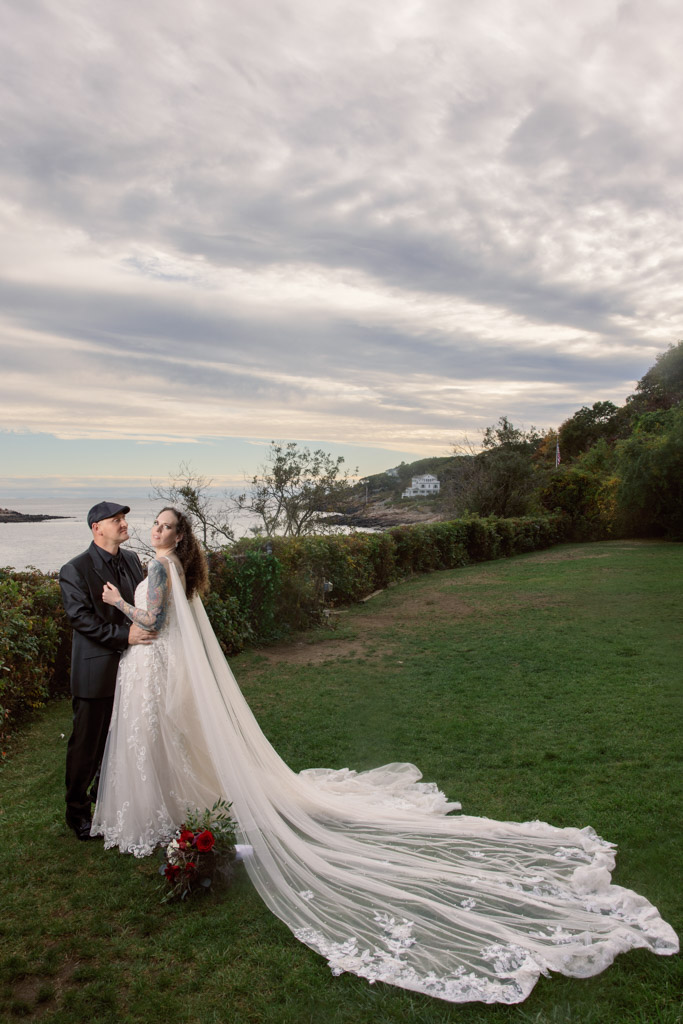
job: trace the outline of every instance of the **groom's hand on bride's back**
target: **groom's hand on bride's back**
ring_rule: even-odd
[[[152,643],[157,636],[157,631],[144,629],[134,623],[130,626],[128,641],[128,645],[147,644]]]

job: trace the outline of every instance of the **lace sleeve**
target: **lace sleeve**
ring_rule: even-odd
[[[147,605],[146,609],[136,607],[121,599],[116,601],[116,605],[128,618],[141,627],[148,630],[159,630],[163,626],[166,616],[169,594],[169,581],[167,568],[163,561],[155,559],[150,566],[148,574]]]

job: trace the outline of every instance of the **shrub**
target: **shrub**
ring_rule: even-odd
[[[683,403],[658,413],[647,413],[637,419],[631,436],[616,445],[618,483],[616,487],[617,513],[624,532],[648,536],[663,536],[675,540],[683,539]]]
[[[281,565],[277,559],[265,556],[260,550],[253,548],[233,556],[229,551],[213,552],[209,558],[210,591],[205,601],[206,611],[224,653],[229,655],[243,649],[248,644],[259,640],[272,639],[280,634],[276,604],[280,590]]]
[[[35,571],[17,572],[7,569],[0,569],[0,608],[2,625],[0,629],[0,733],[3,741],[15,723],[32,710],[42,706],[52,696],[68,692],[69,634],[67,620],[62,608],[58,584],[54,578]]]
[[[221,598],[216,591],[210,591],[204,601],[207,614],[218,641],[223,651],[226,656],[243,649],[251,638],[249,628],[241,611],[237,597],[228,597]]]
[[[363,533],[304,537],[276,537],[269,540],[272,555],[264,555],[263,540],[241,540],[238,546],[239,558],[244,559],[251,555],[263,567],[278,564],[281,571],[273,580],[261,623],[257,604],[249,612],[248,629],[242,634],[243,644],[305,628],[321,622],[324,605],[344,605],[357,601],[396,580],[418,573],[459,567],[470,563],[535,550],[567,539],[569,520],[563,514],[509,519],[469,517],[448,522],[397,527],[380,534]],[[239,568],[229,553],[212,562],[211,586],[220,590],[222,600],[240,595]],[[240,650],[241,637],[235,625],[245,613],[239,599],[231,620],[232,642],[224,647],[228,654]],[[323,588],[325,581],[332,583],[332,590],[326,593]]]
[[[614,514],[611,479],[578,462],[566,467],[560,467],[550,478],[540,495],[542,503],[549,509],[563,513],[571,520],[571,529],[568,535],[570,539],[582,541],[602,539],[610,535],[614,526]]]
[[[224,653],[229,656],[255,643],[280,637],[292,631],[305,629],[321,622],[325,605],[347,605],[412,574],[452,568],[541,548],[568,539],[569,517],[550,515],[509,519],[469,517],[453,521],[398,527],[382,533],[271,538],[265,548],[263,540],[244,539],[231,549],[212,552],[209,557],[210,592],[205,600],[207,613]],[[25,714],[42,705],[49,697],[68,693],[71,630],[62,607],[59,587],[55,577],[35,572],[19,573],[0,569],[0,712],[3,734]],[[325,581],[332,583],[332,591],[324,591]]]

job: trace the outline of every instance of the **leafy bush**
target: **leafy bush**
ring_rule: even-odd
[[[223,651],[227,655],[243,649],[251,639],[249,627],[241,610],[237,598],[228,596],[221,598],[216,591],[211,591],[206,597],[204,602],[207,614],[217,639]]]
[[[36,571],[14,572],[9,569],[0,569],[0,609],[2,626],[0,630],[0,737],[3,742],[14,724],[33,709],[40,707],[51,697],[68,691],[68,666],[70,639],[67,620],[62,608],[59,587],[54,577],[44,575]]]
[[[570,539],[583,541],[603,539],[611,534],[614,526],[614,509],[609,499],[610,485],[610,478],[594,471],[579,461],[568,466],[562,466],[551,476],[540,495],[542,503],[550,510],[564,513],[571,521]]]
[[[269,602],[263,613],[263,626],[259,620],[258,606],[252,608],[244,643],[309,627],[320,622],[325,605],[344,605],[357,601],[392,582],[413,574],[460,567],[475,562],[507,556],[548,546],[568,538],[569,520],[563,514],[511,519],[468,517],[453,521],[397,527],[380,534],[360,533],[347,535],[271,538],[272,555],[264,555],[262,540],[242,540],[238,546],[243,558],[250,553],[265,573],[267,564],[279,564],[281,572],[269,593]],[[239,569],[228,553],[212,563],[211,590],[220,590],[221,601],[239,594]],[[225,643],[226,654],[241,650],[239,633],[236,629],[232,646]],[[332,583],[332,590],[324,591],[324,582]],[[236,608],[234,622],[242,614]]]
[[[624,429],[624,417],[618,407],[609,401],[598,401],[590,408],[584,406],[563,423],[559,429],[559,442],[564,459],[573,458],[595,446],[600,440],[613,439],[617,436],[620,429]]]
[[[248,644],[259,640],[272,639],[280,635],[276,605],[280,590],[281,565],[277,559],[266,556],[256,547],[234,555],[227,551],[214,552],[209,556],[210,592],[205,600],[206,611],[222,648],[227,655],[243,649]]]
[[[637,419],[631,437],[617,443],[616,450],[618,480],[616,492],[616,505],[622,531],[633,534],[662,536],[676,540],[683,539],[683,402],[665,411],[646,413]]]
[[[666,351],[658,355],[654,364],[637,384],[636,394],[630,397],[636,406],[643,405],[646,410],[667,409],[683,402],[683,341],[678,341],[676,345],[671,344]]]
[[[233,549],[212,552],[209,558],[210,591],[205,600],[206,610],[224,653],[230,655],[252,645],[321,623],[325,605],[347,605],[412,574],[452,568],[549,546],[567,539],[569,519],[563,515],[550,515],[512,519],[468,517],[455,521],[393,528],[383,533],[272,538],[265,547],[263,540],[242,540]],[[69,658],[71,630],[62,607],[60,590],[55,577],[36,572],[20,573],[0,569],[0,712],[4,736],[11,725],[52,696],[69,693]],[[324,583],[332,583],[332,590],[325,590]]]

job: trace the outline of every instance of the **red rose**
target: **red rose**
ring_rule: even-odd
[[[197,871],[197,867],[195,863],[190,861],[186,864],[184,869],[186,873],[191,874]]]
[[[180,867],[176,865],[167,864],[164,870],[165,878],[170,882],[174,882],[180,872]]]
[[[193,843],[194,839],[194,833],[188,829],[182,828],[179,838],[179,842]]]
[[[215,846],[215,839],[210,830],[205,830],[196,836],[195,844],[198,851],[203,852],[209,852]]]

